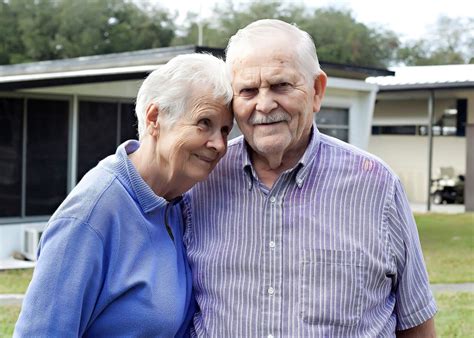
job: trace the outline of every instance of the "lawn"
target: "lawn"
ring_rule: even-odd
[[[20,310],[20,305],[9,305],[7,306],[0,306],[0,337],[11,337],[13,332],[14,326],[18,317]]]
[[[474,213],[466,213],[453,215],[443,214],[424,214],[414,215],[417,223],[422,247],[431,283],[459,283],[474,282]]]
[[[6,294],[25,293],[25,292],[32,277],[33,269],[20,269],[16,270],[0,270],[0,294]]]
[[[435,296],[438,307],[438,312],[435,318],[436,329],[438,337],[472,337],[474,330],[474,293],[460,292],[447,292],[443,293],[436,293]]]

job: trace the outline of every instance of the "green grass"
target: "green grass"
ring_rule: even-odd
[[[15,270],[0,270],[0,294],[6,294],[25,293],[26,290],[32,277],[33,269],[19,269]]]
[[[13,333],[14,327],[20,311],[20,305],[9,305],[7,306],[0,306],[0,337],[11,337]]]
[[[474,213],[469,213],[452,215],[444,214],[436,214],[424,214],[414,215],[417,223],[422,247],[431,283],[459,283],[474,282]]]
[[[436,331],[439,338],[448,337],[471,337],[474,330],[474,293],[468,293],[462,292],[450,293],[447,292],[443,293],[436,293],[435,296],[439,310],[435,318]],[[0,337],[11,337],[15,324],[21,308],[18,306],[8,305],[10,306],[0,306]]]
[[[435,318],[436,331],[439,338],[448,337],[472,337],[474,333],[474,293],[460,292],[455,292],[449,293],[439,293],[435,294],[438,307],[438,312]]]

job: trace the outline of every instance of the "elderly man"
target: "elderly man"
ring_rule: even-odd
[[[186,200],[188,225],[185,236],[199,311],[193,319],[197,336],[225,337],[278,337],[309,336],[316,337],[435,336],[433,318],[436,308],[427,278],[416,227],[402,187],[396,175],[379,159],[350,145],[320,133],[313,121],[314,113],[320,110],[327,79],[326,74],[320,70],[314,45],[309,35],[296,27],[277,20],[261,20],[251,24],[232,37],[227,48],[227,63],[231,71],[234,96],[233,107],[236,120],[244,136],[230,142],[227,154],[206,182],[196,185]]]

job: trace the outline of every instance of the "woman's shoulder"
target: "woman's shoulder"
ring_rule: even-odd
[[[114,174],[100,166],[97,166],[87,173],[70,193],[52,216],[49,222],[53,222],[57,219],[75,219],[80,223],[85,223],[94,227],[94,224],[98,223],[97,218],[103,219],[104,217],[109,218],[115,213],[122,208],[121,204],[126,198],[130,199],[127,190]]]

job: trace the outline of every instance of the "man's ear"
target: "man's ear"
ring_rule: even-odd
[[[146,108],[145,121],[147,133],[153,136],[157,136],[159,132],[159,125],[158,120],[159,110],[158,106],[154,103],[150,103]]]
[[[325,92],[326,88],[327,80],[327,75],[322,71],[320,71],[320,73],[314,80],[314,88],[315,92],[313,100],[313,112],[319,112]]]

